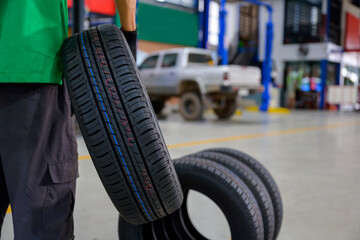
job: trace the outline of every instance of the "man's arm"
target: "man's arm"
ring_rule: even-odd
[[[136,19],[135,21],[136,13],[136,0],[115,0],[118,11],[119,12],[122,29],[126,31],[135,31],[136,29]]]
[[[119,13],[121,25],[121,29],[126,39],[134,57],[136,62],[136,43],[137,39],[136,22],[136,0],[115,0],[116,5]]]

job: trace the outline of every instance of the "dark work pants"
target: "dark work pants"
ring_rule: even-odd
[[[64,86],[39,84],[0,84],[0,235],[2,225],[9,203],[11,203],[13,219],[15,240],[58,240],[74,239],[73,214],[76,179],[78,175],[77,148],[69,97]]]

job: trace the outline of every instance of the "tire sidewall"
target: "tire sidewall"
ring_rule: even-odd
[[[210,152],[214,152],[226,155],[232,157],[237,160],[241,162],[247,166],[261,179],[267,190],[270,196],[273,205],[275,216],[275,234],[274,239],[276,239],[279,234],[281,228],[283,216],[283,208],[281,196],[279,189],[275,181],[268,170],[258,161],[254,158],[240,151],[232,149],[226,148],[214,148],[205,150],[204,151]]]
[[[184,192],[188,190],[194,190],[198,192],[203,194],[215,202],[222,211],[226,218],[228,222],[231,232],[232,239],[252,239],[251,233],[246,231],[252,228],[245,216],[249,215],[248,214],[247,209],[244,205],[239,204],[241,200],[237,196],[235,192],[229,191],[224,186],[224,182],[219,179],[214,177],[214,175],[205,173],[200,171],[188,171],[188,169],[181,166],[175,166]]]
[[[245,182],[254,195],[257,201],[261,211],[264,223],[264,227],[266,234],[266,239],[273,239],[275,230],[275,225],[274,210],[272,201],[267,189],[261,180],[258,176],[253,170],[243,163],[235,158],[225,154],[214,152],[202,151],[191,156],[205,158],[209,160],[217,163],[227,168],[235,174],[241,179]]]

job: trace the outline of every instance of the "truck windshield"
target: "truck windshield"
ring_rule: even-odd
[[[212,59],[211,55],[201,54],[190,53],[189,56],[188,61],[188,65],[213,65],[214,63]]]

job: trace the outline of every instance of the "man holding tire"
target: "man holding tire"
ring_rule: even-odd
[[[62,42],[67,38],[68,17],[66,0],[21,0],[17,1],[1,0],[0,5],[0,237],[3,222],[9,203],[12,207],[15,239],[74,239],[73,214],[76,179],[78,175],[77,148],[70,103],[67,91],[63,84],[60,54]],[[128,42],[134,56],[136,58],[136,26],[135,22],[136,0],[115,0],[122,23],[122,30]]]

